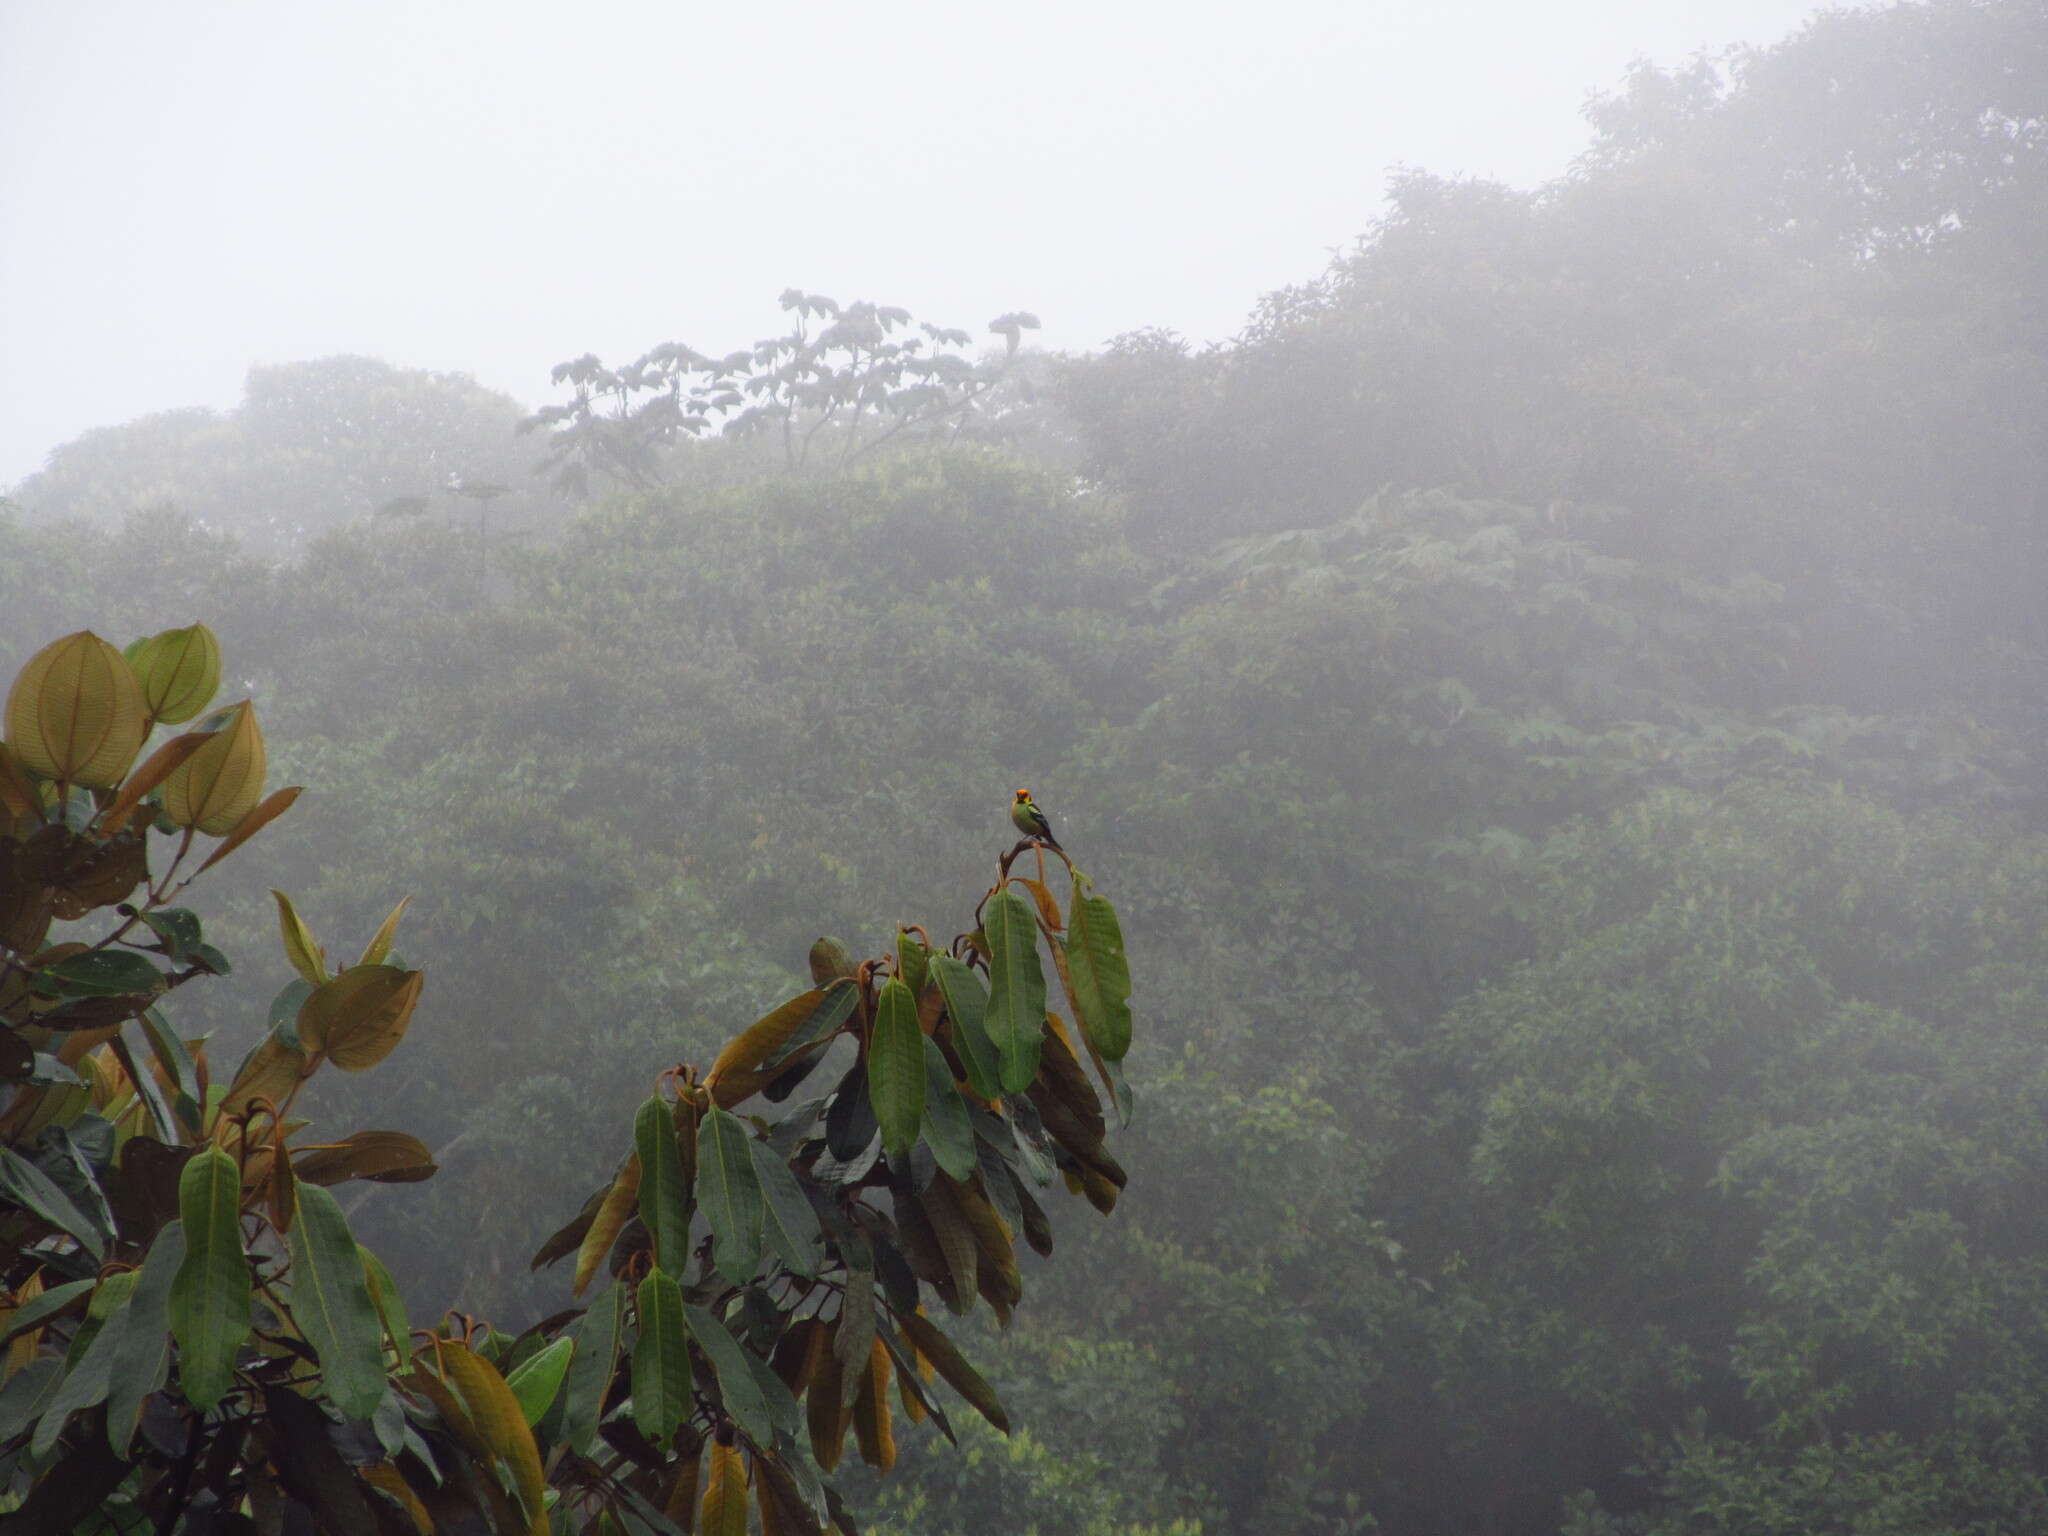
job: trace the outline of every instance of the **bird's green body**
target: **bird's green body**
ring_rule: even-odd
[[[1038,839],[1058,850],[1061,846],[1053,833],[1048,819],[1031,798],[1027,790],[1018,790],[1010,810],[1012,822],[1025,836]]]

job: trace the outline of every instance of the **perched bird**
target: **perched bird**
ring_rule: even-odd
[[[1018,789],[1010,811],[1011,819],[1018,829],[1028,837],[1035,838],[1055,849],[1064,851],[1053,833],[1048,819],[1035,803],[1027,789]]]

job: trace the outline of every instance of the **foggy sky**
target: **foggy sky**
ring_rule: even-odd
[[[1813,10],[1801,0],[1272,0],[1264,5],[1042,1],[1026,6],[875,0],[863,6],[614,1],[573,8],[506,0],[358,0],[354,3],[0,3],[0,487],[34,471],[50,448],[87,428],[182,404],[233,405],[248,365],[362,351],[405,366],[463,370],[530,403],[547,395],[547,366],[588,349],[618,361],[669,338],[718,352],[778,329],[784,286],[903,304],[925,319],[975,329],[1006,308],[1037,310],[1046,346],[1084,348],[1144,324],[1212,340],[1232,333],[1260,293],[1311,275],[1374,216],[1387,168],[1399,163],[1532,185],[1561,172],[1587,139],[1578,108],[1639,54],[1674,63],[1700,46],[1776,41]]]

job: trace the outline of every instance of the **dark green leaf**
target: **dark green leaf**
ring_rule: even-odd
[[[755,1174],[764,1198],[764,1235],[767,1247],[791,1272],[808,1279],[816,1272],[818,1217],[786,1161],[767,1143],[756,1138],[748,1138]]]
[[[881,988],[867,1058],[868,1089],[885,1148],[893,1155],[904,1153],[915,1142],[924,1111],[925,1081],[922,1040],[914,995],[902,981],[893,979]]]
[[[922,1037],[925,1074],[925,1115],[921,1133],[937,1164],[955,1178],[964,1181],[972,1177],[975,1167],[975,1139],[965,1102],[961,1098],[942,1048],[930,1037]]]
[[[326,1188],[300,1180],[294,1184],[296,1215],[287,1239],[291,1263],[291,1306],[293,1318],[321,1361],[323,1392],[346,1421],[368,1420],[384,1394],[383,1321],[370,1293],[360,1254],[340,1206]]]
[[[172,1285],[169,1308],[171,1329],[178,1342],[180,1382],[193,1405],[203,1410],[215,1406],[233,1383],[236,1354],[250,1335],[250,1277],[239,1224],[240,1178],[234,1159],[218,1147],[209,1146],[187,1161],[180,1178],[180,1209],[187,1249]]]
[[[708,1105],[698,1131],[698,1178],[700,1202],[713,1232],[713,1258],[719,1273],[737,1285],[749,1280],[759,1264],[765,1203],[755,1173],[748,1143],[753,1139],[744,1124],[731,1113]]]
[[[965,963],[948,955],[933,955],[931,971],[940,988],[953,1026],[952,1038],[966,1072],[967,1081],[977,1095],[989,1100],[1002,1096],[999,1057],[987,1033],[985,1020],[987,993],[978,975]]]
[[[985,1017],[987,1030],[999,1056],[1001,1086],[1008,1093],[1022,1093],[1036,1078],[1045,1025],[1046,991],[1038,949],[1038,930],[1032,909],[1025,899],[1006,889],[990,899],[984,913],[984,929],[990,945],[990,990]]]
[[[966,1361],[943,1332],[927,1318],[913,1312],[898,1319],[917,1351],[931,1361],[936,1372],[994,1426],[1007,1435],[1010,1428],[1007,1415],[992,1388]]]
[[[771,1443],[775,1421],[748,1360],[747,1352],[709,1309],[691,1305],[684,1307],[688,1328],[712,1365],[725,1410],[750,1438],[763,1445]]]
[[[174,961],[183,961],[202,940],[202,929],[198,916],[187,908],[164,908],[154,911],[144,911],[137,914],[140,920],[156,934],[166,953]]]
[[[112,1360],[106,1422],[109,1445],[115,1454],[125,1457],[138,1424],[144,1398],[165,1384],[169,1365],[168,1305],[171,1283],[184,1258],[185,1246],[182,1223],[173,1219],[158,1233],[145,1259],[129,1303],[119,1349]]]
[[[1120,927],[1114,908],[1106,897],[1078,896],[1072,901],[1068,920],[1067,961],[1084,1030],[1104,1062],[1119,1062],[1128,1051],[1133,1028],[1129,1000],[1131,980]]]
[[[898,976],[909,988],[914,997],[922,992],[926,980],[932,951],[908,931],[899,929],[896,942],[897,948]]]
[[[638,1328],[631,1368],[634,1423],[659,1446],[667,1447],[676,1430],[691,1411],[692,1372],[684,1325],[682,1292],[676,1279],[657,1266],[641,1282],[638,1289]]]
[[[1,1344],[59,1314],[93,1290],[96,1282],[92,1279],[83,1279],[65,1283],[42,1292],[10,1315],[0,1329]]]
[[[138,1279],[135,1270],[113,1272],[100,1281],[87,1315],[98,1326],[89,1338],[76,1339],[66,1362],[66,1375],[38,1422],[29,1446],[32,1456],[39,1460],[47,1457],[72,1413],[99,1403],[109,1391],[113,1360],[120,1353],[128,1319],[127,1302]]]
[[[74,955],[43,968],[37,976],[61,982],[65,993],[72,995],[120,996],[155,991],[163,981],[163,974],[147,956],[132,951],[96,950]]]
[[[624,1324],[625,1288],[615,1281],[596,1298],[577,1325],[574,1350],[567,1376],[561,1441],[577,1453],[587,1455],[595,1445],[606,1396],[616,1368]]]
[[[853,1012],[860,990],[849,977],[830,982],[813,1011],[780,1048],[763,1062],[763,1069],[772,1069],[799,1051],[837,1030]]]
[[[41,1170],[7,1146],[0,1146],[0,1195],[30,1211],[43,1221],[75,1238],[96,1262],[104,1257],[103,1243],[95,1226],[60,1188]]]
[[[877,1125],[870,1100],[865,1062],[856,1062],[838,1085],[826,1116],[826,1136],[828,1151],[839,1161],[850,1164],[861,1158],[876,1138]]]
[[[843,1406],[850,1406],[858,1394],[863,1377],[868,1370],[875,1331],[874,1275],[870,1271],[853,1269],[847,1273],[832,1345],[834,1358],[839,1367]]]
[[[652,1240],[656,1264],[672,1275],[681,1273],[689,1257],[689,1201],[671,1107],[658,1093],[642,1103],[635,1115],[634,1136],[642,1174],[638,1192],[640,1217]]]

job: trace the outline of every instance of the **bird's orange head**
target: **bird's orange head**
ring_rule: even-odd
[[[1015,798],[1017,803],[1022,804],[1029,802],[1031,798],[1030,793],[1027,789],[1019,789],[1015,791]]]

